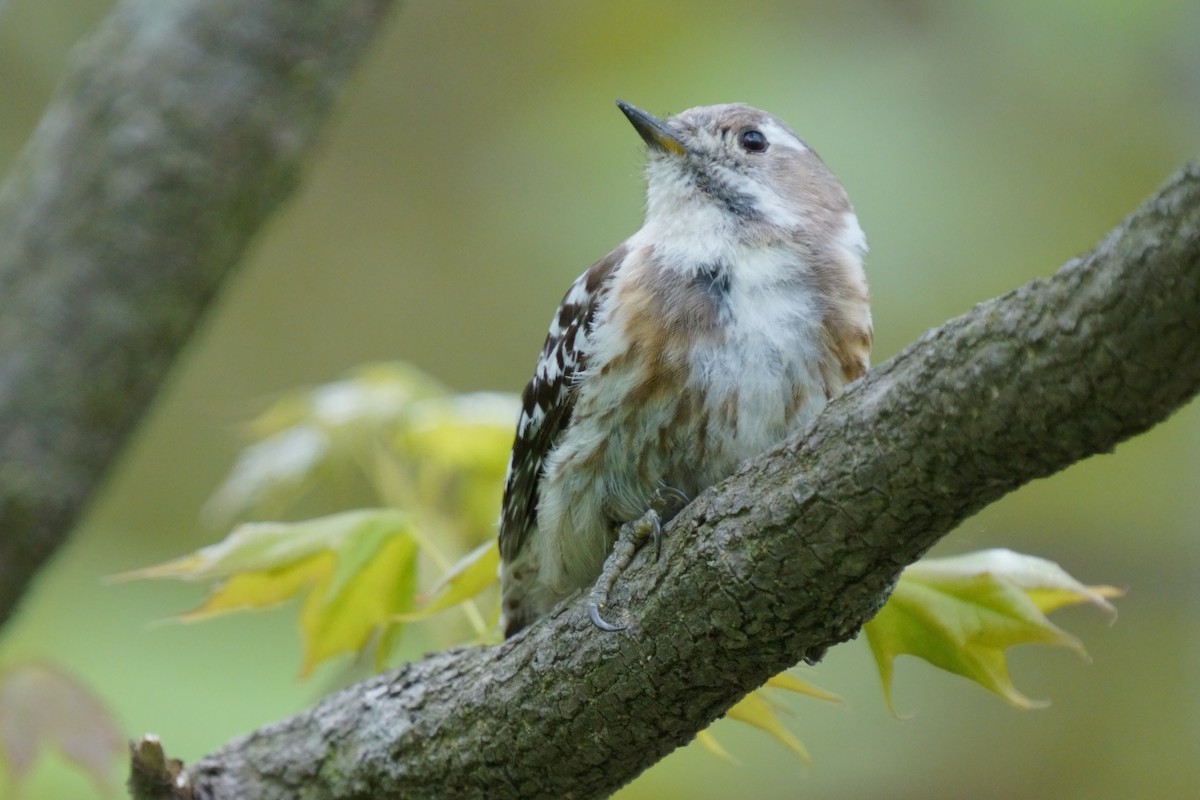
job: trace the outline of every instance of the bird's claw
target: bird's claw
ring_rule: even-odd
[[[588,603],[588,614],[589,618],[594,625],[601,630],[607,632],[618,632],[626,629],[629,625],[616,625],[605,620],[601,615],[600,609],[602,604],[594,600]]]
[[[683,491],[671,486],[664,486],[655,491],[655,507],[658,512],[669,519],[676,513],[692,501]]]

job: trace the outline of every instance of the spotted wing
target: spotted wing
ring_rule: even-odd
[[[624,256],[624,247],[620,247],[592,266],[576,280],[562,301],[552,322],[533,376],[522,393],[522,406],[505,482],[499,534],[501,559],[511,564],[526,545],[531,532],[536,528],[539,485],[545,459],[570,424],[579,377],[586,366],[587,342],[597,307],[609,289],[610,277]]]

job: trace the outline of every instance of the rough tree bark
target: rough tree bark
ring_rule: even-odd
[[[643,551],[613,594],[611,610],[631,610],[636,622],[623,633],[603,633],[592,626],[578,601],[502,645],[443,652],[336,693],[306,712],[236,740],[187,769],[165,767],[157,743],[145,739],[136,750],[131,790],[136,798],[588,798],[606,795],[679,746],[771,675],[852,637],[883,602],[898,573],[964,518],[1013,489],[1140,433],[1168,416],[1200,390],[1200,163],[1185,168],[1087,255],[930,332],[833,401],[808,432],[752,463],[696,500],[668,528],[662,558],[656,563]]]
[[[391,5],[390,0],[332,0],[317,4],[281,0],[124,0],[75,55],[75,62],[0,193],[0,625],[6,621],[34,573],[66,537],[107,466],[112,463],[222,279],[244,252],[256,230],[293,189],[346,77]]]

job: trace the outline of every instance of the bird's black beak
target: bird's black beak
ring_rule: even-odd
[[[616,100],[617,105],[624,113],[647,144],[656,149],[679,156],[685,155],[687,150],[674,131],[663,121],[645,111],[621,100]]]

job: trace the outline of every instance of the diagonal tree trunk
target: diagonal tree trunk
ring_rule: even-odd
[[[1200,164],[1188,165],[1087,255],[931,331],[833,401],[808,432],[757,460],[692,503],[670,524],[661,561],[641,555],[611,597],[611,608],[631,610],[638,622],[622,633],[600,632],[577,601],[503,645],[443,652],[333,694],[309,711],[239,738],[185,770],[164,764],[160,746],[149,738],[136,745],[130,786],[133,797],[252,798],[588,798],[606,796],[676,748],[773,674],[852,637],[882,604],[898,574],[963,519],[1016,487],[1112,447],[1163,420],[1200,390]]]
[[[347,76],[393,3],[388,0],[332,0],[315,4],[282,0],[124,0],[76,53],[73,66],[0,192],[0,625],[6,621],[32,577],[68,534],[108,465],[114,461],[209,301],[266,219],[292,192]]]

